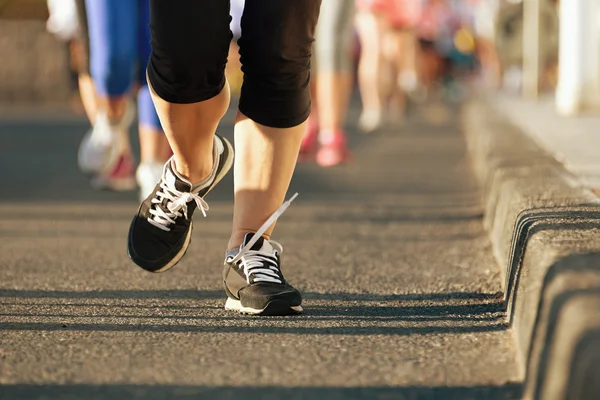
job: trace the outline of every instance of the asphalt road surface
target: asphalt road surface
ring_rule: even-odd
[[[184,260],[169,273],[152,275],[134,266],[126,256],[126,232],[137,205],[136,194],[95,193],[76,168],[76,149],[87,124],[77,118],[34,116],[0,119],[0,399],[385,399],[502,400],[520,398],[521,387],[512,331],[508,328],[501,300],[500,274],[483,227],[480,196],[470,168],[457,117],[459,109],[428,108],[414,114],[404,125],[394,125],[378,135],[368,136],[349,130],[354,157],[350,165],[323,170],[312,164],[300,164],[290,190],[301,194],[280,220],[274,238],[284,245],[283,266],[287,278],[305,294],[305,315],[280,318],[243,317],[223,310],[225,295],[221,288],[221,267],[232,215],[232,176],[207,197],[210,207],[208,218],[196,215],[193,242]],[[232,125],[230,117],[219,130],[231,138]]]

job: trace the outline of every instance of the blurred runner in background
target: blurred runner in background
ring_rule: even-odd
[[[452,46],[453,34],[456,24],[453,18],[452,8],[447,0],[425,0],[421,16],[418,23],[417,29],[417,33],[420,46],[419,65],[419,70],[420,80],[428,96],[439,88],[444,75],[448,69],[448,61],[447,56]]]
[[[79,166],[83,171],[92,175],[92,185],[97,188],[106,188],[114,190],[129,190],[135,188],[134,161],[129,140],[129,129],[134,119],[134,109],[130,99],[137,91],[137,98],[141,155],[136,174],[137,182],[140,188],[140,197],[145,198],[152,190],[156,181],[161,177],[163,163],[170,155],[169,145],[163,133],[146,83],[145,68],[150,54],[149,11],[149,0],[89,0],[79,2],[79,7],[86,7],[87,23],[89,30],[89,66],[97,95],[97,114],[90,117],[94,127],[83,138],[78,154]]]
[[[361,55],[359,65],[359,86],[363,105],[363,109],[358,126],[365,132],[373,132],[383,124],[384,110],[389,105],[393,106],[390,110],[390,115],[400,115],[404,113],[405,103],[405,93],[415,91],[418,87],[417,64],[417,42],[415,32],[422,10],[422,0],[356,0],[357,12],[356,22],[361,45]],[[390,98],[395,101],[387,103]]]
[[[313,54],[313,69],[311,79],[312,112],[308,123],[307,132],[302,142],[300,153],[302,158],[306,158],[316,154],[316,160],[318,164],[325,167],[337,165],[346,161],[349,157],[344,126],[349,102],[352,90],[353,76],[353,64],[351,59],[354,19],[354,2],[350,0],[327,0],[322,3],[319,21],[316,28],[316,38]]]
[[[69,63],[73,72],[77,74],[77,85],[84,111],[90,122],[94,123],[97,111],[97,102],[95,90],[93,82],[89,72],[89,45],[87,31],[87,19],[85,11],[85,0],[48,0],[49,17],[47,21],[47,30],[62,40],[68,43],[70,60]]]
[[[496,48],[497,22],[500,6],[500,0],[468,0],[467,3],[472,7],[474,20],[473,22],[474,32],[476,36],[477,50],[477,55],[481,68],[481,75],[483,86],[487,88],[494,89],[500,88],[502,80],[502,71],[499,56]]]
[[[442,49],[443,55],[447,62],[445,73],[442,79],[443,95],[445,100],[452,101],[461,101],[465,97],[479,64],[477,58],[477,42],[474,30],[475,11],[470,3],[466,0],[453,0],[450,2],[452,14],[450,19],[451,23],[447,30],[448,37],[451,38]]]

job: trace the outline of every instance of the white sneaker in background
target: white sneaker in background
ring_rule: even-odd
[[[133,104],[128,104],[126,112],[122,119],[118,123],[114,123],[109,120],[105,113],[99,113],[96,119],[94,126],[86,133],[81,142],[78,151],[78,164],[82,172],[93,174],[110,174],[119,161],[121,155],[129,151],[129,129],[134,120],[135,112]]]
[[[90,183],[92,187],[97,190],[128,191],[136,189],[136,184],[134,176],[135,165],[135,161],[133,156],[129,150],[128,150],[120,154],[113,168],[106,173],[92,175]]]
[[[156,162],[144,162],[139,165],[136,172],[136,179],[139,187],[139,191],[140,201],[142,201],[148,197],[152,192],[156,185],[160,180],[162,176],[163,172],[164,164]]]
[[[381,110],[364,109],[361,114],[358,123],[359,129],[365,133],[373,133],[383,126],[383,116]]]

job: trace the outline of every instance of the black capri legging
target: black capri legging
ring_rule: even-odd
[[[321,0],[246,0],[241,23],[242,36],[238,41],[244,78],[239,106],[241,112],[256,122],[270,127],[285,128],[298,125],[308,118],[311,106],[309,90],[311,51]],[[225,85],[225,69],[229,46],[232,36],[230,29],[229,0],[150,0],[151,15],[150,20],[152,52],[148,67],[149,80],[155,92],[163,99],[172,103],[192,103],[207,100],[219,94]]]

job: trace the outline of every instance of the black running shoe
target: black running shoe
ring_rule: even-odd
[[[140,267],[151,272],[163,272],[171,268],[183,257],[191,241],[192,227],[192,216],[197,207],[205,217],[209,208],[203,197],[226,175],[233,163],[234,153],[232,145],[225,139],[215,135],[214,153],[216,162],[214,179],[211,183],[198,188],[178,174],[175,169],[173,159],[169,160],[165,165],[161,179],[150,196],[143,201],[131,224],[128,237],[128,255]]]
[[[264,239],[262,235],[277,219],[287,208],[296,197],[297,193],[287,201],[254,233],[249,233],[245,235],[243,242],[238,249],[234,249],[227,252],[223,274],[224,287],[228,298],[224,309],[238,311],[243,314],[264,315],[284,315],[297,314],[303,311],[301,304],[302,300],[301,294],[285,280],[281,270],[280,257],[283,250],[282,246],[275,241]]]

